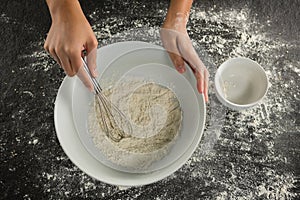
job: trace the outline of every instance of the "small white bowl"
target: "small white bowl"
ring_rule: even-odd
[[[241,110],[249,108],[259,103],[262,98],[266,95],[268,88],[268,79],[264,70],[258,63],[250,59],[242,57],[238,57],[236,58],[232,58],[228,60],[221,64],[217,71],[215,75],[215,82],[216,94],[220,102],[224,105],[232,109],[237,110]]]

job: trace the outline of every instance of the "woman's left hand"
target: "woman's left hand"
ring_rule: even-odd
[[[172,20],[166,20],[161,29],[160,30],[160,34],[163,46],[168,51],[170,58],[178,72],[183,73],[186,71],[185,64],[186,62],[193,71],[197,81],[197,88],[199,92],[204,94],[205,100],[208,103],[208,80],[209,74],[205,66],[197,54],[193,46],[186,29],[186,22],[187,20],[183,14],[179,14]]]

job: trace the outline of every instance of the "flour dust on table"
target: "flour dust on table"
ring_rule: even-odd
[[[299,29],[299,1],[194,1],[187,28],[197,52],[206,51],[214,65],[207,67],[212,78],[219,65],[230,57],[240,56],[249,57],[263,66],[267,73],[270,83],[268,95],[262,103],[253,109],[241,112],[234,112],[223,107],[215,101],[214,90],[210,89],[210,102],[207,106],[207,122],[201,143],[192,156],[184,166],[172,175],[154,184],[121,190],[117,187],[100,182],[86,174],[71,162],[60,146],[55,134],[53,122],[53,105],[58,88],[65,75],[55,62],[43,49],[46,32],[40,31],[49,28],[50,22],[41,23],[39,12],[32,14],[28,10],[33,4],[25,4],[4,0],[0,21],[3,46],[8,47],[2,49],[4,55],[0,62],[4,66],[1,70],[2,92],[2,124],[0,143],[2,174],[0,183],[4,198],[17,199],[79,199],[122,199],[127,200],[140,199],[300,199],[299,168],[299,108],[300,90],[299,86],[300,66],[299,55],[300,49],[299,40],[283,39],[286,33],[299,37],[299,31],[292,31]],[[93,1],[91,5],[84,8],[101,47],[118,41],[139,40],[159,44],[159,28],[166,14],[168,1],[150,1],[142,0],[106,1]],[[280,33],[280,20],[286,29]],[[204,62],[207,57],[199,54]],[[92,1],[80,1],[88,3]]]

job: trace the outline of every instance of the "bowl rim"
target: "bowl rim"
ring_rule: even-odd
[[[199,145],[204,131],[206,118],[206,104],[203,103],[203,119],[202,126],[198,128],[199,134],[197,134],[197,138],[194,139],[193,143],[184,154],[174,163],[163,169],[151,173],[141,174],[131,174],[128,177],[128,173],[120,172],[106,167],[101,163],[100,163],[89,154],[83,146],[75,130],[72,118],[70,117],[72,110],[70,106],[70,100],[74,86],[74,81],[79,81],[78,77],[71,78],[66,76],[58,91],[55,102],[54,115],[55,128],[58,139],[62,148],[66,154],[73,163],[75,165],[86,174],[95,179],[108,184],[127,187],[147,185],[161,180],[169,176],[182,167],[191,156]],[[102,53],[96,58],[103,61],[107,59],[108,53],[108,49],[117,49],[117,52],[123,52],[124,50],[140,48],[141,45],[148,47],[151,45],[155,48],[161,48],[156,45],[139,41],[127,41],[110,44],[97,49]],[[198,93],[197,97],[203,102],[204,102],[204,97]],[[186,69],[192,73],[191,68]],[[117,174],[112,176],[104,174]],[[74,136],[76,137],[69,137]]]
[[[233,57],[228,59],[221,64],[218,68],[215,74],[214,81],[216,93],[218,94],[219,98],[227,104],[226,106],[230,105],[230,107],[231,109],[233,105],[234,108],[241,108],[239,109],[247,108],[251,107],[259,103],[266,95],[268,91],[269,87],[269,80],[265,71],[261,65],[255,61],[251,59],[246,57],[239,56],[237,57]],[[219,82],[220,74],[222,69],[223,70],[225,68],[225,64],[226,64],[233,61],[234,60],[243,60],[249,62],[253,64],[260,69],[261,73],[264,77],[266,82],[265,86],[265,90],[263,94],[259,99],[251,103],[243,104],[238,104],[231,101],[230,101],[224,97],[220,91],[221,89]]]

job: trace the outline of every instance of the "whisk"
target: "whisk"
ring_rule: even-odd
[[[100,113],[100,124],[107,137],[111,139],[112,141],[117,142],[126,137],[129,133],[130,136],[132,132],[132,128],[130,123],[124,113],[117,108],[103,93],[103,91],[99,83],[92,75],[89,69],[86,61],[82,58],[83,65],[84,69],[88,75],[93,85],[94,89],[95,98],[95,102],[99,109]]]

